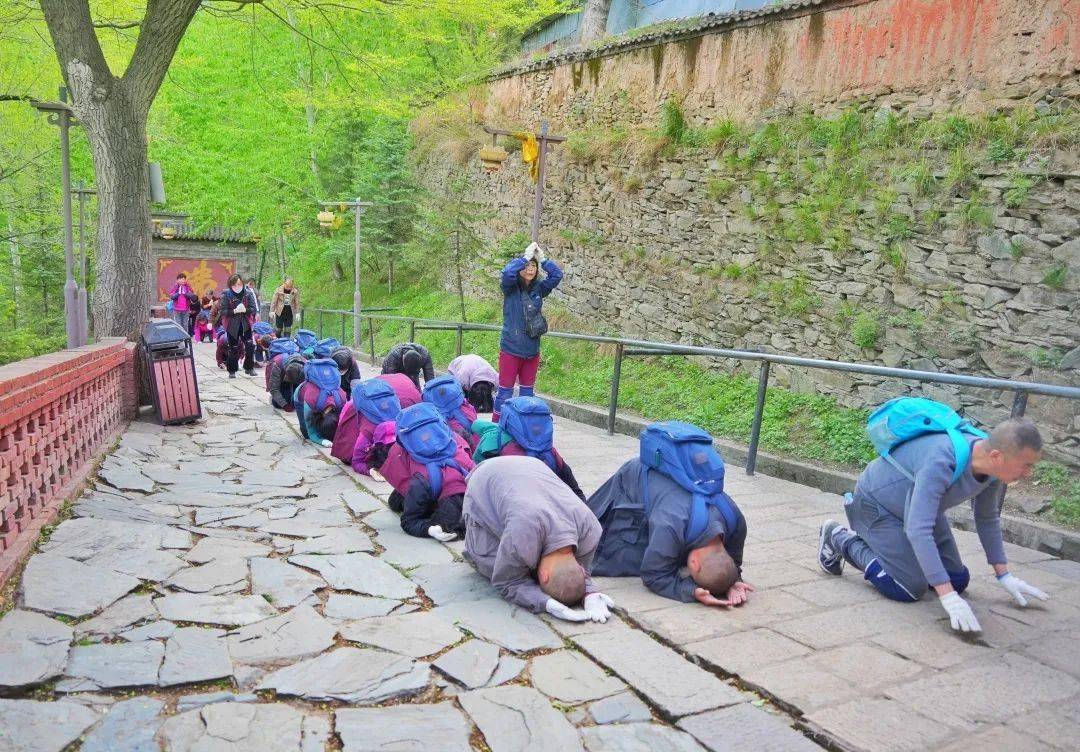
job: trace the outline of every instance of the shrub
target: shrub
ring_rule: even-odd
[[[856,315],[852,325],[852,341],[858,346],[865,349],[873,349],[877,346],[881,328],[877,316],[868,312],[861,312]]]

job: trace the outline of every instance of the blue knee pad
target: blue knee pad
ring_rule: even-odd
[[[519,386],[519,396],[523,397],[530,396],[534,396],[534,387],[530,386]]]
[[[889,599],[901,602],[914,602],[919,599],[905,588],[883,569],[878,560],[874,559],[865,569],[864,578],[869,582],[881,593]]]
[[[955,572],[946,570],[954,590],[958,593],[963,593],[967,588],[970,582],[970,572],[965,565],[960,572]]]
[[[497,414],[501,412],[501,408],[504,403],[513,396],[513,387],[508,388],[499,386],[493,406],[493,413]]]

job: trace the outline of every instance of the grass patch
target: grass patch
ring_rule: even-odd
[[[1070,471],[1063,466],[1049,461],[1043,461],[1036,466],[1033,478],[1033,485],[1048,487],[1051,492],[1050,502],[1052,515],[1062,522],[1071,525],[1080,525],[1080,477]]]

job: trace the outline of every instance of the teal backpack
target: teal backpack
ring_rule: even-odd
[[[866,428],[868,436],[878,454],[911,481],[915,481],[914,475],[895,460],[891,453],[898,445],[915,438],[932,433],[944,433],[948,435],[953,446],[956,463],[950,486],[960,478],[970,463],[971,455],[970,445],[964,434],[986,439],[987,434],[973,426],[948,405],[924,398],[900,397],[889,401],[872,413],[868,419]]]

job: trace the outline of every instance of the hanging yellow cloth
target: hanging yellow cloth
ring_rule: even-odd
[[[539,163],[539,144],[534,134],[525,132],[515,132],[511,135],[522,142],[522,158],[523,162],[529,165],[529,173],[531,178],[535,183],[538,179]]]

